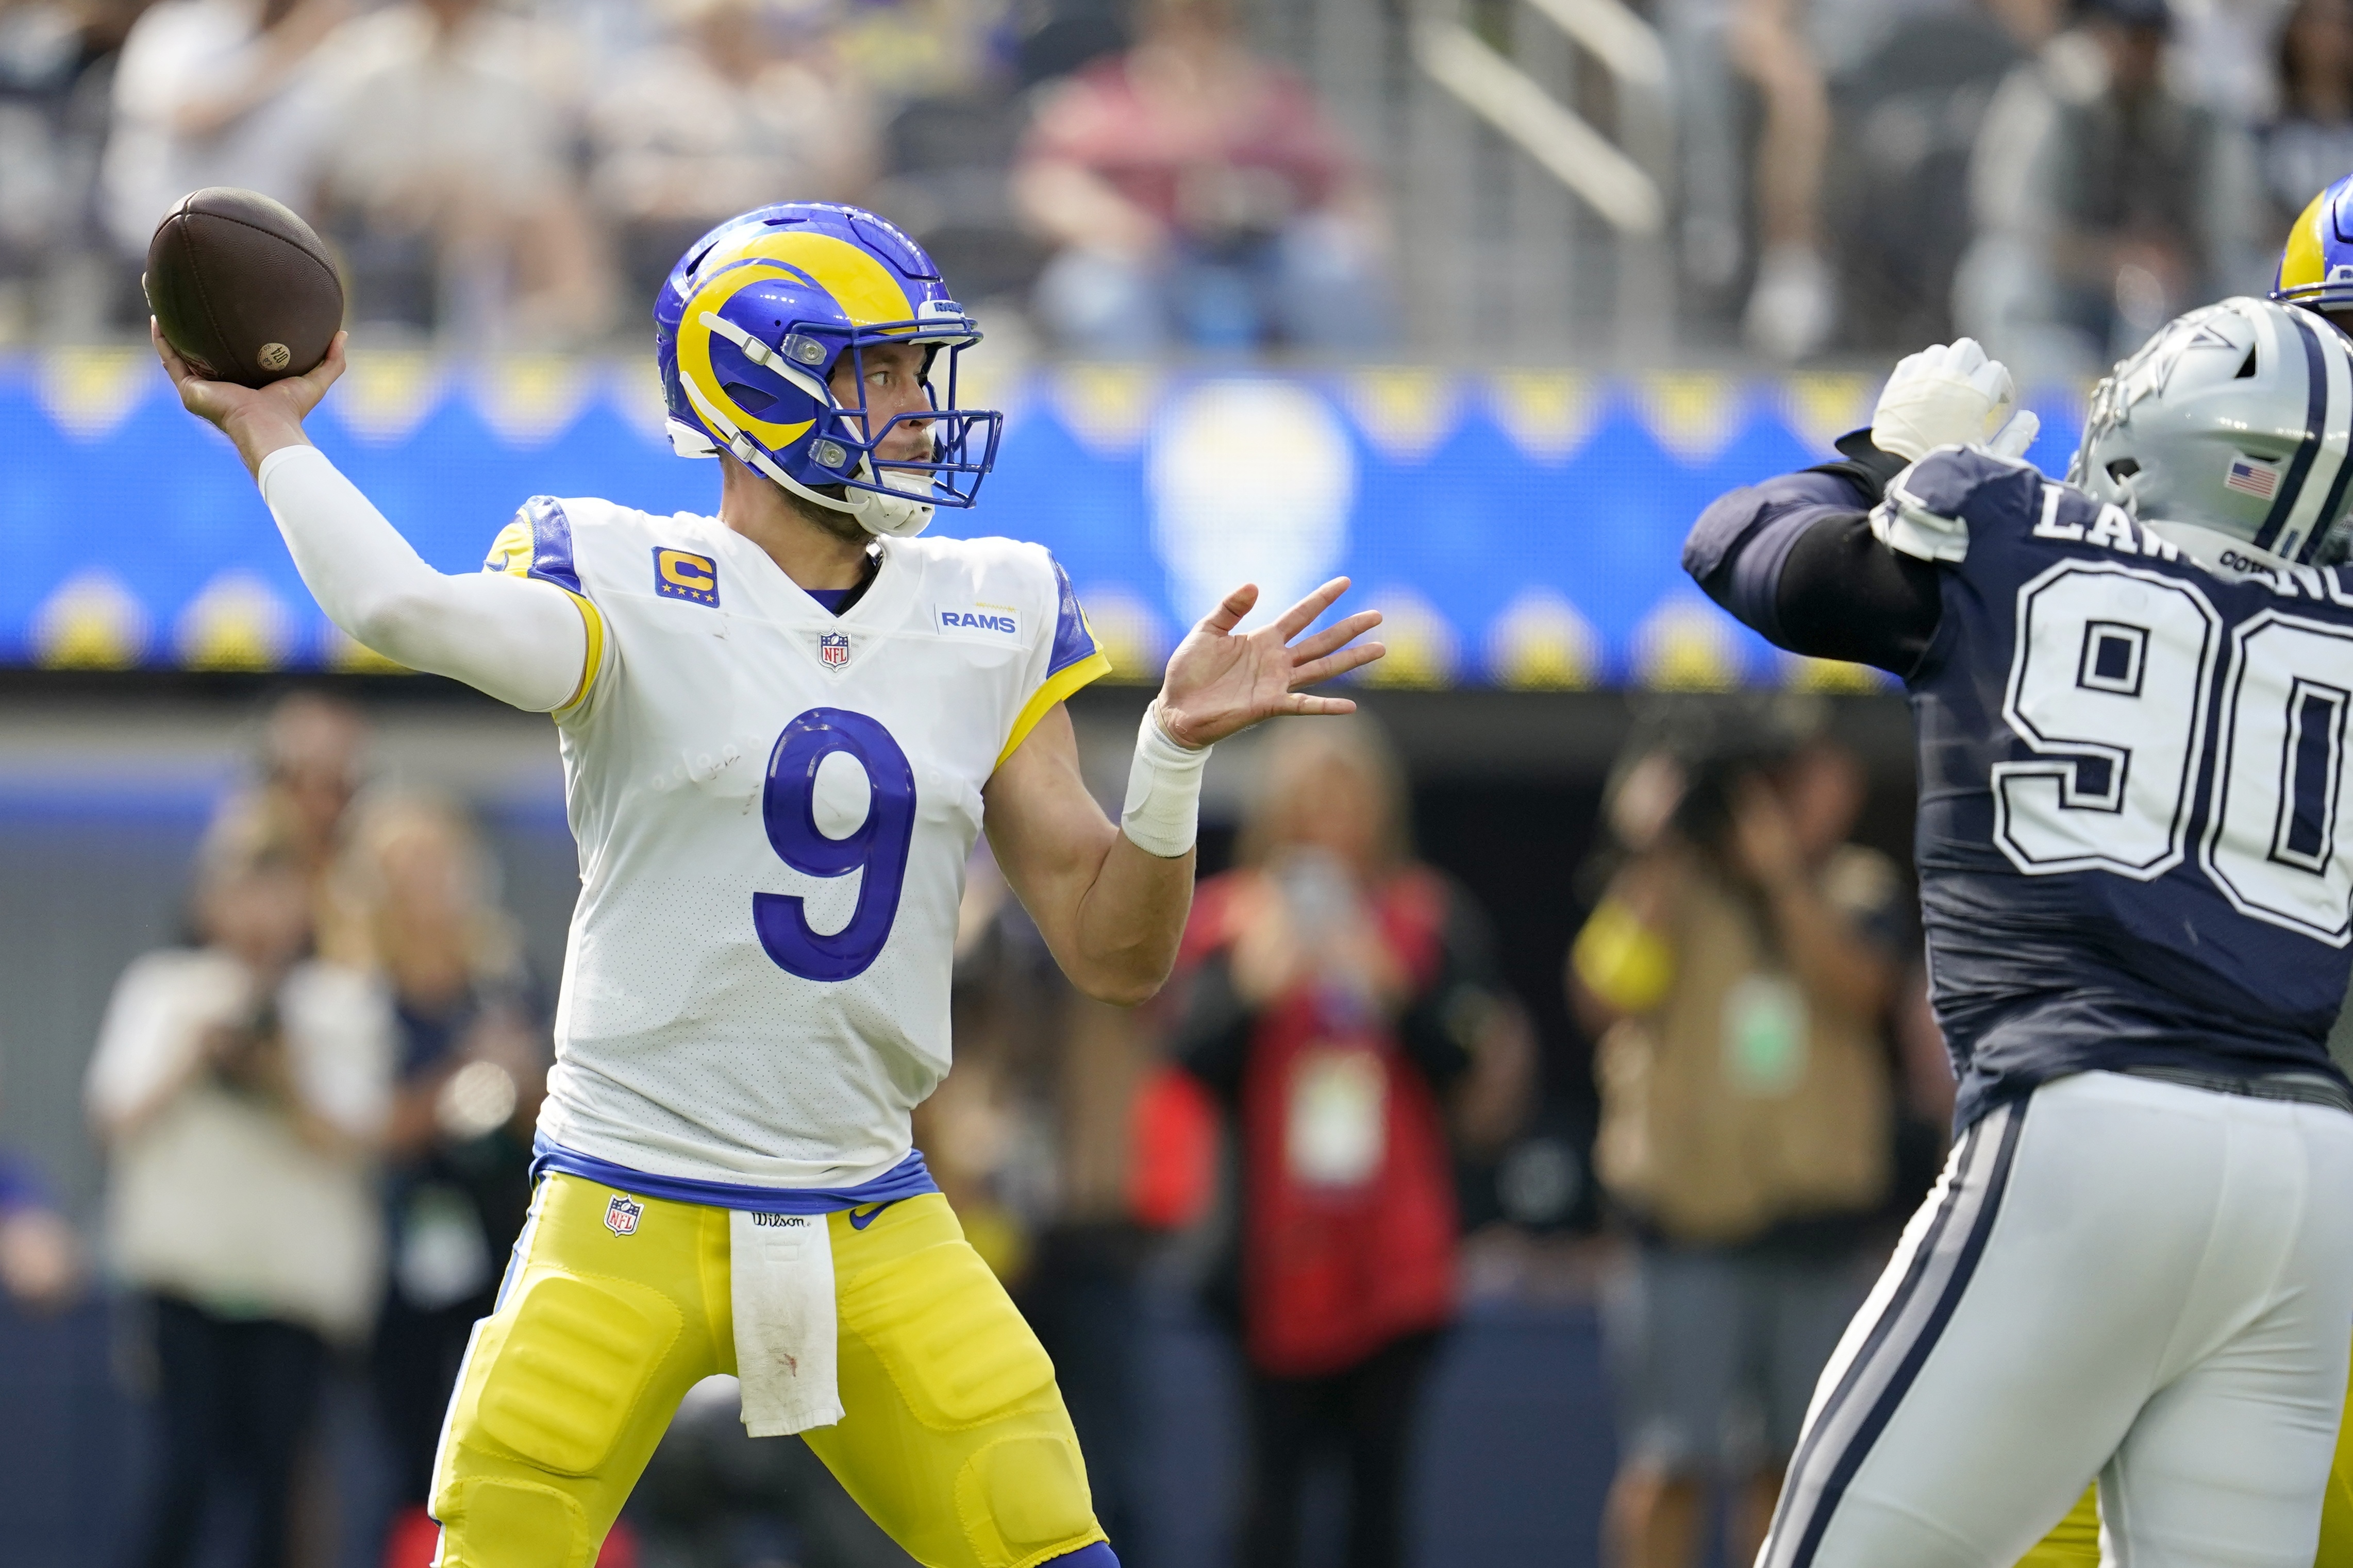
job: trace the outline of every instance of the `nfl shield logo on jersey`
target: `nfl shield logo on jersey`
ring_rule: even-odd
[[[618,1237],[635,1234],[643,1213],[643,1205],[626,1194],[617,1194],[611,1197],[605,1219],[607,1227]]]
[[[818,644],[821,661],[828,668],[841,668],[849,662],[851,651],[850,640],[845,632],[830,632],[819,635]]]

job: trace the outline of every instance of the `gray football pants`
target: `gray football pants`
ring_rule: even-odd
[[[2008,1568],[2061,1519],[2096,1475],[2105,1522],[2104,1562],[2129,1568],[2310,1568],[2344,1394],[2353,1312],[2353,1116],[2324,1106],[2252,1098],[2107,1072],[2063,1078],[1988,1115],[1968,1131],[1820,1380],[1758,1568]]]

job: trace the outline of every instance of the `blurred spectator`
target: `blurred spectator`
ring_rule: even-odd
[[[1722,290],[1740,278],[1747,253],[1745,216],[1753,210],[1757,240],[1753,282],[1742,319],[1743,336],[1757,350],[1782,360],[1801,359],[1823,346],[1837,325],[1836,290],[1820,233],[1823,165],[1831,126],[1823,68],[1806,33],[1804,0],[1666,0],[1660,15],[1675,70],[1684,207],[1681,237],[1684,270],[1705,289]],[[1751,149],[1740,80],[1754,89],[1760,122]]]
[[[925,99],[963,97],[987,90],[1003,73],[1008,24],[1017,8],[1008,0],[859,0],[843,7],[834,27],[835,43],[848,68],[874,94],[885,118],[901,106]],[[814,8],[834,4],[837,0],[784,0],[784,4]]]
[[[263,717],[259,744],[259,783],[231,797],[219,813],[214,832],[241,834],[253,841],[268,841],[290,859],[311,893],[310,941],[318,957],[362,969],[375,963],[365,903],[347,879],[347,816],[363,784],[371,731],[364,713],[344,698],[305,689],[279,699]]]
[[[857,195],[870,171],[873,136],[871,110],[854,76],[832,57],[817,27],[822,15],[793,16],[763,0],[665,0],[675,35],[627,65],[590,111],[595,157],[591,186],[600,211],[616,224],[630,310],[648,307],[667,275],[693,240],[728,216],[778,200],[846,200]]]
[[[374,946],[393,1002],[396,1076],[384,1140],[386,1160],[385,1208],[390,1266],[374,1341],[373,1373],[394,1468],[396,1502],[415,1528],[429,1498],[430,1473],[439,1429],[473,1324],[491,1311],[506,1257],[522,1228],[529,1205],[532,1131],[548,1067],[541,1020],[522,969],[518,931],[492,897],[493,868],[486,851],[453,808],[420,799],[393,799],[370,805],[355,836],[354,856],[373,917]]]
[[[73,1300],[85,1278],[82,1248],[71,1226],[58,1211],[46,1184],[31,1162],[0,1150],[0,1291],[23,1308],[44,1312],[56,1310]]]
[[[2079,0],[2077,21],[2006,80],[1988,112],[1972,161],[1969,193],[1978,233],[1955,281],[1955,323],[2005,360],[2023,382],[2090,374],[2130,351],[2173,314],[2200,300],[2264,287],[2263,254],[2272,237],[2248,133],[2215,110],[2181,96],[2163,70],[2170,18],[2165,0]]]
[[[2283,28],[2295,0],[2185,0],[2173,7],[2172,44],[2167,62],[2167,73],[2182,96],[2205,105],[2236,125],[2259,126],[2280,115],[2284,108],[2278,68]]]
[[[594,340],[611,321],[613,297],[601,237],[590,225],[570,163],[573,106],[550,85],[563,81],[564,38],[549,27],[493,11],[483,0],[400,0],[353,22],[334,42],[335,124],[327,147],[322,183],[326,223],[344,250],[356,322],[435,331],[470,347],[557,346]]]
[[[1613,823],[1632,851],[1572,948],[1571,988],[1580,1013],[1595,1028],[1603,1117],[1594,1152],[1597,1173],[1634,1233],[1632,1270],[1607,1325],[1621,1384],[1621,1458],[1606,1512],[1608,1560],[1622,1568],[1688,1568],[1700,1561],[1711,1483],[1730,1481],[1725,1561],[1748,1562],[1760,1544],[1815,1382],[1868,1285],[1864,1225],[1888,1192],[1894,1107],[1881,1021],[1894,994],[1902,938],[1902,879],[1885,858],[1843,841],[1863,798],[1860,769],[1847,753],[1820,742],[1776,765],[1771,742],[1734,731],[1707,735],[1678,755],[1654,751],[1628,771],[1613,799]]]
[[[2272,207],[2272,234],[2279,234],[2318,193],[2353,169],[2353,0],[2300,0],[2286,18],[2277,42],[2280,113],[2263,132],[2260,152],[2263,184]]]
[[[1973,231],[1964,193],[1969,158],[1989,104],[2004,76],[2048,38],[2057,21],[2054,0],[2008,0],[1983,5],[1966,1],[1903,10],[1876,40],[1833,79],[1838,133],[1833,139],[1829,182],[1830,226],[1838,240],[1843,343],[1909,350],[1951,338],[1952,277]]]
[[[140,17],[128,35],[113,82],[113,125],[101,174],[107,222],[123,258],[142,262],[153,228],[174,202],[192,190],[215,184],[253,188],[301,210],[307,207],[330,110],[315,66],[320,47],[351,11],[351,0],[161,0]]]
[[[207,844],[199,868],[195,912],[205,947],[148,953],[125,971],[110,1003],[87,1081],[88,1106],[111,1156],[108,1224],[113,1266],[153,1314],[162,1439],[137,1561],[156,1565],[195,1563],[206,1543],[201,1525],[215,1497],[243,1495],[249,1521],[244,1563],[272,1568],[286,1562],[289,1500],[299,1445],[317,1403],[330,1345],[360,1340],[375,1306],[382,1248],[372,1150],[384,1121],[392,1040],[385,1000],[364,972],[303,957],[310,938],[310,889],[286,847],[245,830],[250,819],[233,820]]]
[[[1229,1108],[1239,1144],[1240,1236],[1229,1313],[1239,1331],[1247,1373],[1249,1446],[1238,1561],[1258,1568],[1301,1562],[1302,1503],[1310,1469],[1335,1452],[1346,1466],[1348,1568],[1384,1568],[1406,1561],[1407,1462],[1437,1338],[1454,1317],[1457,1224],[1448,1122],[1481,1146],[1500,1146],[1524,1109],[1533,1057],[1524,1022],[1499,985],[1484,920],[1462,890],[1409,857],[1401,782],[1394,762],[1364,720],[1280,725],[1268,741],[1263,782],[1243,834],[1243,867],[1200,887],[1185,950],[1190,981],[1170,1045],[1175,1058]]]
[[[647,1568],[753,1568],[789,1563],[793,1568],[916,1568],[913,1561],[868,1517],[804,1442],[752,1437],[742,1426],[740,1389],[732,1375],[704,1379],[688,1391],[630,1499],[630,1515],[642,1529]]]
[[[1141,355],[1176,346],[1227,350],[1269,344],[1335,350],[1377,345],[1386,335],[1377,256],[1381,222],[1371,187],[1304,82],[1247,51],[1228,0],[1145,0],[1140,39],[1134,50],[1092,67],[1046,99],[1014,171],[1016,200],[1059,251],[1038,284],[1037,307],[1044,325],[1067,346],[1088,353]]]
[[[43,284],[83,242],[90,184],[94,176],[85,113],[77,113],[79,90],[97,53],[110,41],[92,6],[55,0],[0,0],[0,343],[20,338],[35,326]]]

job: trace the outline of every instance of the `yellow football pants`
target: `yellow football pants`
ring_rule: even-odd
[[[633,1234],[617,1236],[605,1223],[614,1190],[565,1173],[543,1181],[517,1265],[497,1310],[475,1329],[437,1457],[431,1510],[444,1527],[438,1568],[587,1568],[688,1388],[706,1376],[734,1372],[728,1210],[646,1197]],[[1094,1519],[1080,1451],[1046,1352],[963,1233],[944,1198],[935,1194],[893,1203],[858,1229],[844,1212],[828,1216],[837,1279],[841,1422],[801,1436],[866,1511],[924,1568],[1029,1568],[1105,1538]]]
[[[2348,1411],[2340,1427],[2324,1505],[2316,1568],[2353,1568],[2353,1380],[2349,1380]],[[2018,1568],[2097,1568],[2100,1559],[2096,1484],[2061,1523],[2018,1563]]]

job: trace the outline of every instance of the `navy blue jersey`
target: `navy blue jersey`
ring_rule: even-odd
[[[2341,570],[2254,574],[2234,582],[2205,571],[2123,514],[2025,466],[1969,451],[1942,451],[1913,468],[1903,488],[1926,510],[1967,523],[1966,559],[1876,570],[1897,591],[1933,586],[1932,629],[1905,675],[1918,730],[1920,795],[1916,850],[1934,1002],[1960,1075],[1960,1121],[2055,1076],[2098,1068],[2158,1068],[2239,1081],[2284,1071],[2337,1076],[2324,1042],[2346,993],[2353,924],[2353,803],[2344,800],[2353,687],[2353,582]],[[1852,539],[1862,524],[1851,480],[1813,473],[1725,498],[1695,531],[1686,563],[1721,601],[1788,647],[1794,613],[1778,577],[1819,528]]]

